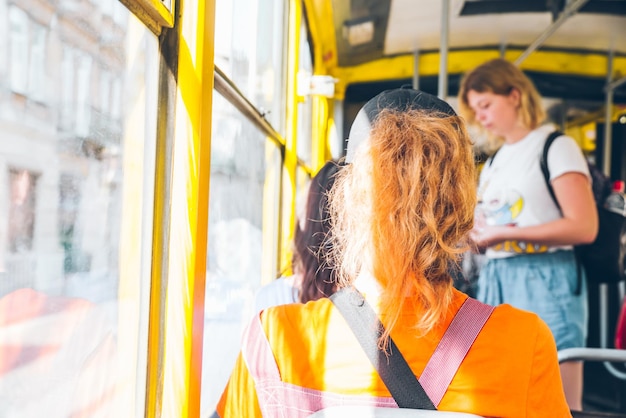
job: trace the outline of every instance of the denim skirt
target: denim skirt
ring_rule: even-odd
[[[549,253],[520,255],[496,259],[489,259],[481,269],[478,281],[477,300],[494,306],[505,303],[521,309],[533,312],[546,322],[553,334],[558,350],[575,347],[584,347],[586,342],[588,314],[586,282],[584,271],[581,265],[580,272],[582,281],[579,290],[577,265],[573,251],[558,251]]]

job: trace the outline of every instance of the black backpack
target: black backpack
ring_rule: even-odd
[[[620,281],[626,278],[625,269],[626,247],[626,217],[610,211],[605,208],[604,203],[612,191],[612,181],[597,166],[588,162],[595,202],[598,211],[599,225],[598,235],[593,243],[577,245],[574,248],[579,267],[583,265],[589,282],[598,283],[612,283]],[[563,134],[557,130],[547,137],[541,157],[540,164],[548,190],[555,204],[560,208],[549,180],[550,176],[547,161],[548,150],[554,140]],[[580,293],[581,277],[579,270],[576,294]]]

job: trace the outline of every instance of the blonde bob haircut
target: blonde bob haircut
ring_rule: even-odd
[[[452,297],[453,287],[449,269],[457,263],[459,255],[467,249],[467,236],[473,225],[474,209],[476,203],[474,162],[471,141],[460,117],[420,110],[399,110],[383,109],[374,121],[369,137],[354,156],[354,161],[339,172],[330,196],[333,254],[338,271],[340,288],[350,285],[360,272],[365,271],[373,275],[381,286],[380,312],[385,324],[386,331],[382,338],[385,343],[401,313],[410,305],[418,312],[424,313],[417,320],[414,327],[425,333],[432,329],[445,314]]]
[[[538,127],[545,120],[546,115],[541,102],[541,97],[533,83],[519,68],[512,63],[503,59],[494,59],[479,66],[464,75],[461,82],[458,95],[460,112],[469,124],[480,126],[475,117],[475,113],[468,103],[468,93],[472,90],[479,93],[490,93],[507,96],[515,89],[520,93],[520,103],[519,112],[525,126],[531,129]]]

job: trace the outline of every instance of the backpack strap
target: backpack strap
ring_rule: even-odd
[[[560,212],[561,209],[553,188],[550,181],[550,174],[547,161],[548,161],[548,155],[549,149],[552,144],[556,138],[563,135],[563,133],[559,131],[555,131],[550,133],[545,142],[541,156],[540,163],[541,170],[543,174],[545,182],[552,199]]]
[[[558,130],[551,133],[547,138],[544,145],[540,160],[540,165],[544,178],[545,183],[552,199],[556,206],[561,211],[560,205],[557,199],[553,188],[550,181],[550,174],[548,164],[548,152],[550,147],[556,138],[564,134]],[[574,251],[576,259],[577,281],[576,288],[574,292],[575,295],[580,295],[582,287],[582,266],[576,251]]]
[[[468,297],[452,321],[427,364],[419,380],[415,376],[391,338],[389,340],[389,354],[380,348],[378,342],[384,331],[384,327],[370,306],[356,289],[349,287],[336,292],[330,299],[340,311],[350,326],[400,408],[425,409],[434,409],[438,405],[467,353],[493,311],[494,307],[482,303]]]
[[[486,163],[487,166],[491,166],[493,162],[495,157],[500,149],[499,147],[487,160]]]

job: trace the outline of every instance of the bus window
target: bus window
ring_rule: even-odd
[[[297,118],[298,127],[296,148],[299,159],[312,168],[312,127],[313,107],[311,95],[307,92],[303,94],[299,91],[299,96]],[[301,91],[301,83],[309,84],[313,71],[310,45],[308,41],[305,19],[302,19],[300,34],[298,86]]]
[[[147,297],[149,289],[157,91],[158,39],[117,0],[102,1],[38,3],[18,0],[0,3],[1,15],[7,17],[8,25],[2,25],[0,49],[0,131],[0,253],[0,416],[39,417],[143,416],[147,333]]]
[[[262,258],[265,251],[272,252],[272,244],[263,245],[264,191],[267,187],[277,191],[278,176],[273,174],[266,180],[265,176],[266,170],[275,173],[280,172],[280,150],[273,142],[267,141],[266,137],[228,102],[216,93],[214,97],[214,121],[213,125],[208,237],[207,274],[205,308],[202,410],[208,410],[214,407],[231,371],[239,348],[241,331],[253,315],[254,296],[262,282]],[[271,231],[276,231],[276,225],[270,225]]]
[[[280,200],[282,172],[281,143],[271,139],[236,106],[216,91],[213,98],[207,264],[201,406],[202,417],[212,411],[225,385],[239,350],[241,331],[253,315],[254,295],[263,282],[276,277],[278,268],[278,242],[280,231]],[[284,54],[286,3],[269,0],[243,0],[229,1],[217,0],[215,7],[215,64],[219,69],[220,78],[233,87],[240,100],[253,107],[256,116],[279,136],[284,136],[286,129],[285,119],[286,93]]]
[[[270,0],[216,0],[215,23],[215,63],[248,99],[281,135],[285,135],[285,99],[286,95],[284,55],[285,2]]]

